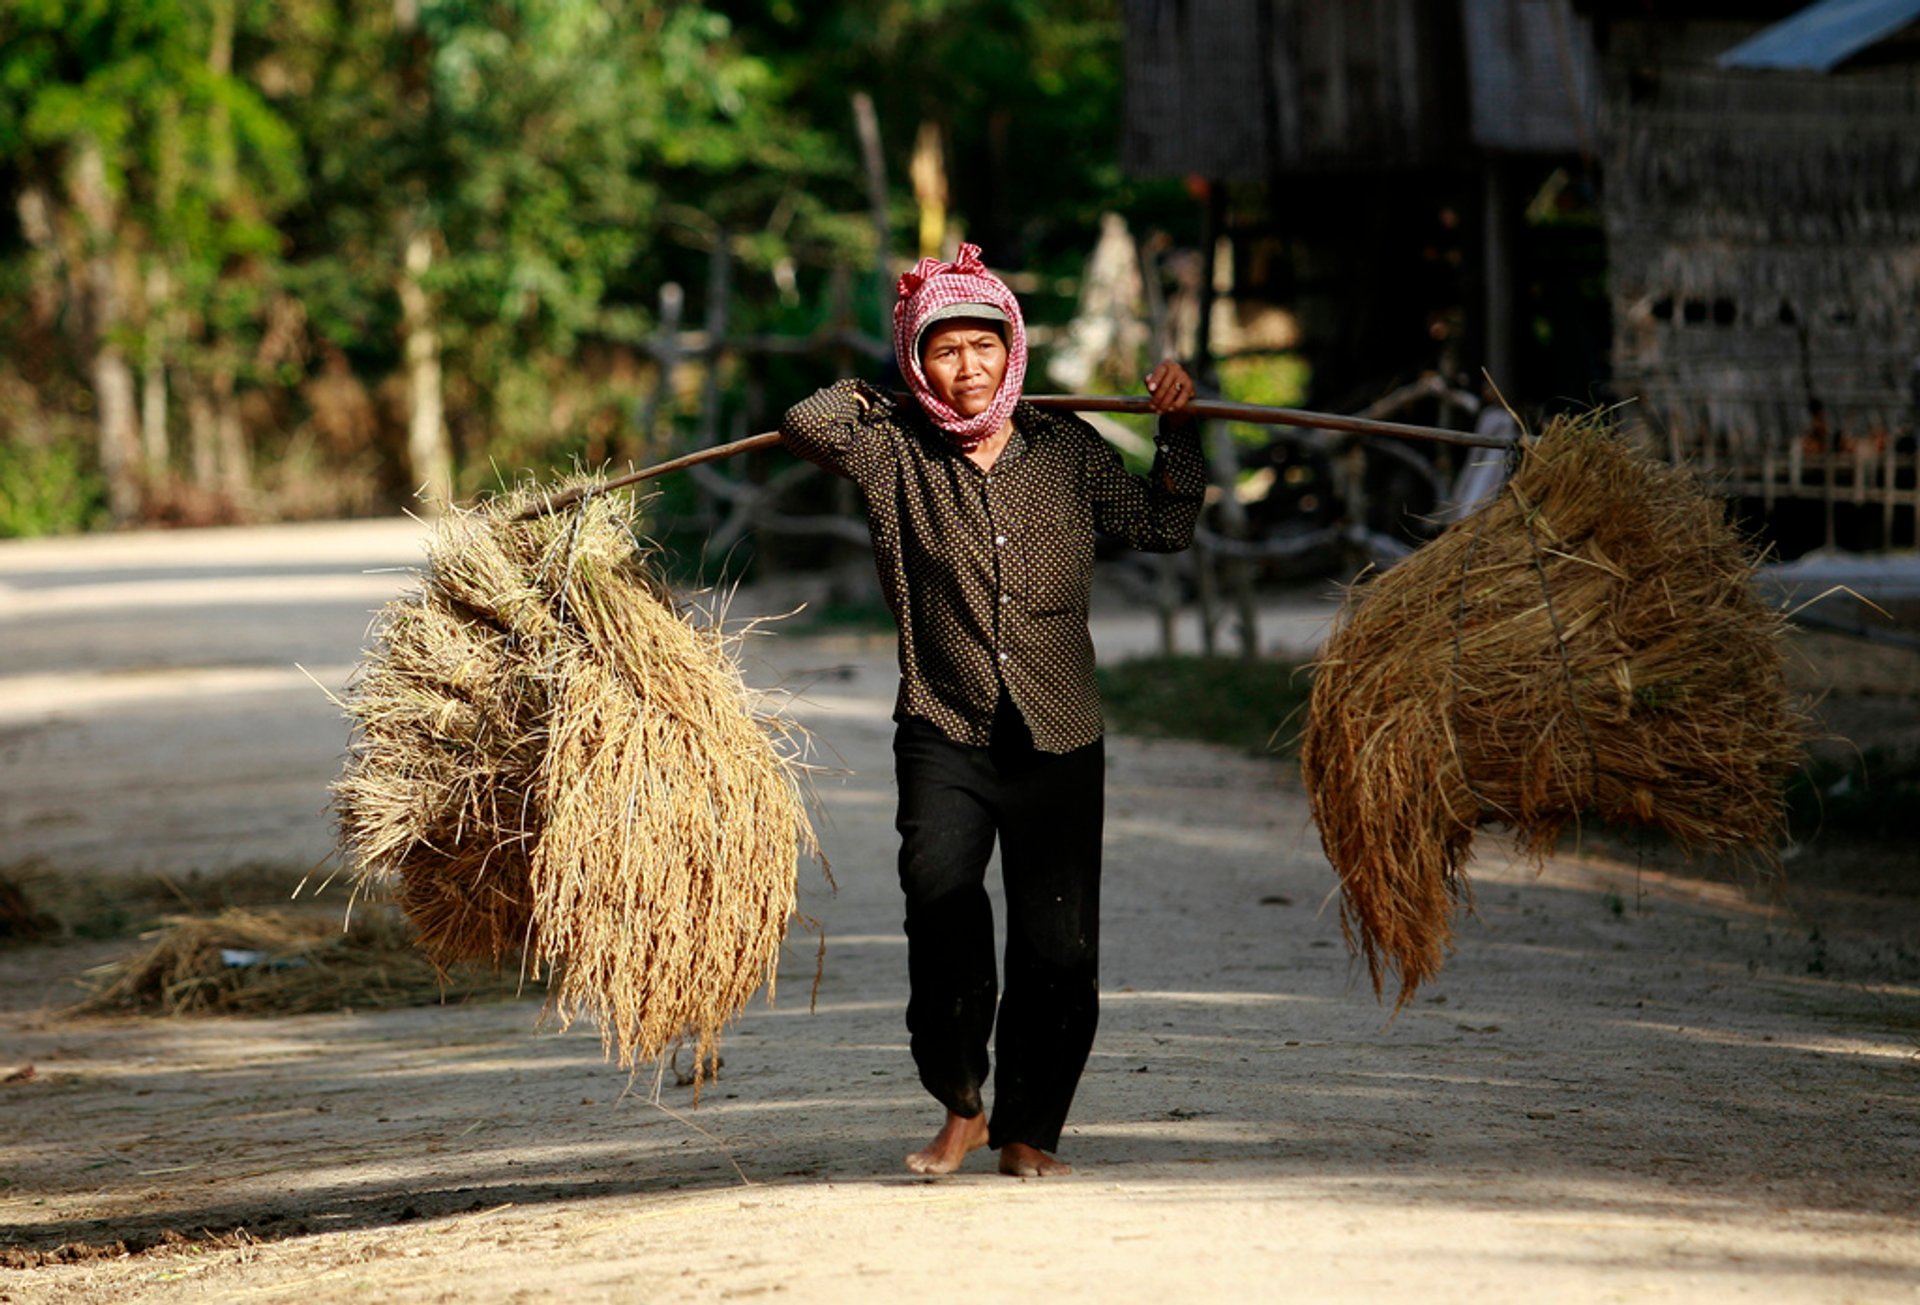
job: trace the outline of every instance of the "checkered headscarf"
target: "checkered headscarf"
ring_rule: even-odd
[[[982,264],[979,247],[963,242],[953,263],[927,258],[899,278],[894,313],[894,339],[898,364],[911,390],[928,417],[963,450],[970,449],[995,434],[1010,415],[1021,396],[1027,361],[1027,346],[1021,309],[1011,290]],[[991,406],[972,417],[963,417],[935,395],[923,370],[917,347],[921,330],[937,310],[966,302],[991,305],[1006,314],[1007,371]]]

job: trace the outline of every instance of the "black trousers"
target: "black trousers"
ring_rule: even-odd
[[[957,745],[924,720],[901,721],[895,739],[901,843],[899,873],[905,896],[911,994],[907,1014],[911,1049],[923,1085],[948,1109],[967,1118],[981,1114],[991,1032],[996,1060],[989,1145],[998,1148],[1012,1141],[1054,1151],[1091,1047],[1097,1021],[1098,918],[1105,751],[1100,741],[1063,755],[1038,751],[1020,714],[1003,693],[989,748]],[[1007,914],[1004,994],[997,983],[992,911],[984,880],[997,835],[1000,842]]]

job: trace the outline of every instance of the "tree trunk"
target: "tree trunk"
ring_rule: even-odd
[[[217,452],[218,488],[229,501],[236,504],[243,503],[251,487],[250,455],[246,442],[236,390],[236,377],[230,369],[223,367],[213,377],[212,400],[214,421],[213,434]]]
[[[428,513],[436,513],[452,502],[452,450],[444,419],[441,361],[431,301],[421,282],[431,265],[432,241],[430,232],[416,228],[407,236],[403,271],[398,288],[403,314],[410,411],[407,456],[410,477]]]
[[[215,406],[209,385],[204,377],[192,374],[187,381],[187,407],[190,469],[193,482],[197,488],[210,492],[217,491],[220,478],[220,459]]]
[[[927,118],[920,123],[910,164],[910,176],[915,194],[918,217],[919,256],[924,257],[941,257],[946,239],[949,191],[942,132],[937,122]]]
[[[96,350],[90,370],[98,409],[99,454],[102,473],[107,486],[109,508],[116,523],[136,521],[140,513],[141,497],[137,467],[137,450],[133,372],[118,346],[102,345]]]
[[[864,167],[874,239],[875,279],[882,333],[886,332],[894,296],[894,286],[889,273],[890,251],[890,230],[887,177],[877,114],[872,98],[866,91],[853,93],[851,101]]]
[[[451,504],[453,493],[453,459],[450,437],[445,425],[443,380],[434,305],[423,283],[433,258],[433,231],[416,205],[397,216],[403,266],[395,289],[401,304],[409,406],[406,466],[423,510],[432,516]],[[420,26],[420,0],[392,0],[396,32],[402,39],[393,50],[405,113],[404,134],[416,148],[426,144],[432,132],[431,44]]]
[[[125,312],[117,250],[119,236],[117,207],[107,184],[104,162],[97,144],[83,138],[68,179],[73,199],[87,229],[86,276],[91,378],[96,406],[98,455],[113,520],[123,524],[139,517],[141,490],[138,472],[139,451],[133,371],[117,338]]]
[[[228,109],[225,100],[216,96],[208,110],[209,161],[214,193],[224,199],[232,198],[236,181],[236,149]],[[209,44],[208,70],[216,80],[224,80],[232,74],[235,27],[235,0],[211,0],[212,33]]]
[[[149,268],[145,279],[146,333],[142,365],[141,436],[145,473],[150,482],[166,475],[171,455],[167,423],[168,389],[166,370],[167,323],[171,308],[171,281],[165,264],[156,263]]]
[[[21,188],[16,197],[16,212],[21,232],[33,252],[28,260],[28,299],[34,324],[41,329],[51,328],[57,319],[61,297],[61,260],[53,200],[40,184],[30,183]]]

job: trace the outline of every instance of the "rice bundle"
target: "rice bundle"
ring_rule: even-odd
[[[583,1012],[598,1021],[605,1050],[627,1069],[657,1057],[675,1038],[691,1033],[704,1061],[722,1029],[764,982],[771,993],[781,940],[794,905],[797,856],[814,848],[787,728],[760,711],[734,660],[735,639],[674,602],[636,538],[630,499],[595,493],[564,513],[515,519],[538,500],[531,489],[443,517],[434,534],[420,594],[389,604],[345,705],[357,735],[334,791],[344,850],[361,881],[390,886],[436,964],[478,959],[498,966],[515,957],[551,982],[549,1008],[564,1027]]]
[[[1769,858],[1784,833],[1783,780],[1797,763],[1807,724],[1803,706],[1789,695],[1782,675],[1783,616],[1756,599],[1749,582],[1756,560],[1689,474],[1634,451],[1598,414],[1558,419],[1525,452],[1511,483],[1497,498],[1374,581],[1356,587],[1318,666],[1300,762],[1324,848],[1341,882],[1343,934],[1365,956],[1376,994],[1389,967],[1400,977],[1399,1006],[1438,971],[1451,942],[1454,907],[1472,904],[1464,867],[1479,825],[1509,825],[1537,857],[1580,815],[1665,831],[1688,853],[1749,849]]]

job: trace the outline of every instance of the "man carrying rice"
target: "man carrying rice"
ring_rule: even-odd
[[[1022,1178],[1071,1172],[1053,1156],[1097,1022],[1097,953],[1104,758],[1088,613],[1096,530],[1144,551],[1174,552],[1189,546],[1206,482],[1195,426],[1178,415],[1195,393],[1179,365],[1163,362],[1146,381],[1162,424],[1151,474],[1136,478],[1086,422],[1019,403],[1028,354],[1021,310],[1011,291],[981,263],[977,247],[962,245],[955,263],[926,259],[899,279],[894,348],[914,401],[906,404],[860,381],[840,381],[792,408],[781,425],[786,447],[862,488],[882,587],[898,626],[901,681],[895,714],[900,878],[905,894],[911,992],[906,1019],[920,1080],[948,1112],[933,1142],[906,1158],[915,1173],[950,1173],[982,1145],[998,1149],[1000,1171]],[[1008,914],[1004,993],[999,985],[984,874],[998,838]],[[992,1118],[983,1100],[991,1032],[996,1058]]]

